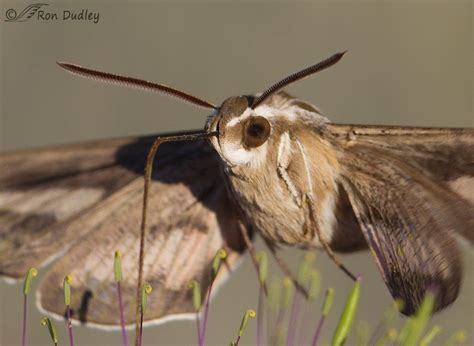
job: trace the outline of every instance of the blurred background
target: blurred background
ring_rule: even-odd
[[[36,15],[22,22],[6,22],[8,10],[14,9],[18,15],[31,2],[2,0],[0,7],[1,62],[0,149],[7,150],[122,136],[141,135],[203,127],[207,113],[169,98],[75,78],[56,67],[55,61],[67,61],[106,71],[160,82],[180,88],[217,104],[229,96],[258,92],[290,73],[346,49],[348,53],[339,64],[322,73],[291,86],[287,91],[319,106],[332,121],[341,123],[457,127],[473,127],[473,63],[472,1],[314,1],[310,2],[282,1],[239,2],[231,1],[46,1],[41,11],[60,14],[58,20],[43,20]],[[209,345],[227,345],[236,335],[243,312],[248,308],[256,308],[258,286],[254,270],[247,256],[240,269],[230,279],[212,302],[207,340]],[[363,288],[358,320],[365,320],[374,327],[391,300],[369,252],[343,256],[344,261],[354,272],[363,274]],[[464,245],[466,273],[460,297],[454,304],[433,319],[443,327],[442,341],[451,332],[462,328],[472,333],[474,322],[473,282],[474,278],[473,251]],[[22,284],[11,285],[0,281],[0,341],[2,345],[20,344]],[[177,321],[144,330],[144,344],[182,345],[196,343],[195,322]],[[315,263],[322,275],[322,289],[335,286],[337,299],[328,324],[335,324],[352,283],[320,252]],[[77,345],[116,345],[120,343],[120,333],[75,327]],[[29,344],[50,345],[49,337],[39,322],[41,316],[31,299]],[[64,10],[78,13],[82,10],[100,14],[98,20],[62,20]],[[294,269],[303,253],[299,251],[285,250],[285,256]],[[252,322],[241,344],[253,345],[255,323]],[[63,343],[67,338],[65,326],[56,322]],[[322,338],[329,340],[332,330],[326,328]],[[309,334],[313,331],[317,320],[309,321]],[[313,308],[319,310],[320,299]]]

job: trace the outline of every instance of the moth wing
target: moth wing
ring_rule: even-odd
[[[151,186],[149,206],[149,233],[145,249],[144,280],[154,288],[148,299],[148,307],[144,319],[156,321],[166,316],[194,312],[189,283],[197,279],[205,292],[208,286],[212,260],[219,248],[226,247],[230,253],[227,264],[229,269],[244,249],[244,244],[240,237],[238,221],[221,180],[214,156],[201,155],[157,168],[157,175]],[[71,304],[75,312],[74,317],[80,321],[108,325],[118,325],[120,321],[117,302],[117,290],[113,272],[114,251],[119,250],[124,254],[122,260],[123,277],[121,284],[126,323],[133,323],[135,316],[135,298],[138,267],[139,231],[143,189],[143,179],[138,179],[105,201],[96,209],[86,214],[71,225],[72,232],[84,228],[91,229],[91,235],[80,241],[55,264],[44,280],[40,289],[42,308],[60,315],[64,313],[64,305],[62,301],[62,280],[67,273],[73,276]]]
[[[90,231],[86,228],[72,234],[68,227],[77,217],[95,206],[115,192],[138,177],[139,171],[143,169],[144,158],[153,138],[130,139],[99,141],[77,145],[69,145],[33,150],[19,151],[0,155],[0,275],[17,279],[24,276],[28,268],[42,266],[57,257]]]
[[[123,274],[122,289],[127,323],[133,322],[134,316],[140,219],[143,188],[142,171],[150,139],[124,142],[110,150],[113,157],[106,165],[117,169],[126,177],[125,184],[112,190],[107,194],[68,218],[55,219],[39,228],[35,222],[30,223],[38,232],[31,232],[27,238],[22,238],[21,232],[29,231],[28,223],[22,222],[20,227],[5,227],[7,237],[13,233],[17,243],[16,250],[11,241],[3,241],[2,246],[12,254],[21,250],[29,265],[21,264],[17,258],[11,260],[2,254],[0,267],[11,269],[8,273],[3,269],[3,274],[17,273],[22,276],[26,271],[17,268],[41,265],[45,260],[45,256],[53,254],[61,257],[53,266],[42,282],[39,291],[40,304],[45,310],[63,316],[62,282],[65,275],[73,275],[72,294],[72,306],[75,318],[87,322],[109,325],[118,324],[117,298],[113,272],[114,250],[120,250],[123,254]],[[226,269],[230,270],[244,248],[235,211],[229,199],[220,175],[218,158],[207,143],[168,143],[161,146],[154,164],[155,170],[150,192],[149,227],[145,260],[145,280],[154,287],[145,320],[156,320],[168,315],[179,314],[194,311],[188,285],[192,279],[197,279],[206,291],[208,284],[208,276],[213,256],[219,248],[226,247],[229,252]],[[36,194],[47,193],[55,186],[77,187],[75,198],[67,198],[65,192],[60,204],[52,195],[48,202],[58,206],[77,203],[83,187],[93,184],[93,173],[103,171],[102,164],[92,165],[72,171],[70,165],[62,165],[68,170],[65,174],[60,168],[50,177],[38,167],[38,174],[42,178],[14,179],[15,173],[2,178],[2,194],[17,191],[21,194],[16,203],[2,204],[8,207],[19,205],[36,188]],[[35,206],[31,205],[25,210],[25,214],[36,212]],[[32,259],[28,258],[28,250],[39,254]],[[71,148],[70,155],[74,156],[75,148]],[[25,175],[32,166],[24,169]],[[3,225],[7,219],[1,219]]]
[[[384,280],[394,298],[401,298],[405,304],[403,312],[412,315],[417,309],[427,289],[431,288],[437,292],[436,310],[441,309],[455,300],[460,288],[462,277],[462,257],[454,236],[455,231],[464,234],[472,232],[474,224],[474,211],[469,202],[452,192],[442,184],[438,184],[411,166],[405,157],[395,156],[389,150],[383,151],[373,146],[360,144],[348,148],[343,160],[344,176],[342,183],[347,194],[361,229],[372,252]]]
[[[400,157],[415,169],[421,171],[435,181],[444,183],[451,189],[474,205],[474,129],[470,128],[457,129],[453,128],[428,128],[358,125],[328,124],[327,128],[331,134],[346,147],[359,146],[370,146]],[[474,234],[469,238],[474,242]]]

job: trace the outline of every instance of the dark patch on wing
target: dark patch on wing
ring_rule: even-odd
[[[0,227],[0,237],[2,240],[17,231],[41,229],[57,221],[56,217],[51,213],[45,213],[41,214],[37,213],[33,213],[25,214],[21,213],[13,212],[9,210],[0,210],[0,219],[3,223],[7,223],[11,220],[13,222],[9,228],[9,233],[2,227]]]
[[[91,300],[93,297],[93,292],[89,290],[85,290],[83,293],[81,301],[80,307],[78,310],[79,321],[82,323],[86,323],[87,321],[87,316]]]
[[[87,289],[83,292],[79,308],[77,310],[77,314],[76,311],[73,307],[70,307],[70,312],[72,320],[73,319],[79,320],[83,324],[87,322],[87,316],[90,304],[91,301],[93,297],[93,293],[92,291]],[[68,317],[67,310],[67,309],[65,309],[63,315],[63,316],[66,321]]]
[[[435,310],[441,309],[452,303],[458,295],[462,279],[462,258],[454,237],[455,232],[463,233],[472,227],[472,210],[470,205],[442,185],[434,182],[400,158],[385,153],[374,148],[362,147],[354,147],[345,155],[344,164],[346,169],[343,184],[361,229],[374,255],[380,271],[392,295],[396,298],[400,298],[405,302],[404,313],[409,314],[416,312],[427,289],[435,288],[437,292]]]
[[[153,180],[169,184],[174,184],[181,183],[185,184],[201,204],[209,208],[217,213],[221,230],[224,231],[228,224],[226,219],[229,214],[234,212],[234,202],[229,198],[225,198],[223,203],[220,203],[221,211],[217,212],[215,204],[211,203],[212,199],[207,195],[214,190],[215,186],[210,186],[207,192],[203,192],[199,181],[208,181],[210,176],[215,176],[215,184],[224,184],[224,177],[222,172],[218,155],[207,140],[198,140],[200,141],[178,142],[170,142],[162,144],[159,148],[156,154],[153,166]],[[119,147],[115,155],[117,163],[138,175],[142,176],[144,171],[147,154],[152,142],[152,138],[146,137]],[[180,169],[184,169],[194,173],[192,179],[183,179],[184,175],[176,171]],[[246,247],[242,242],[234,250],[241,251]],[[192,221],[199,225],[199,218],[194,218]],[[187,220],[183,219],[180,222],[184,224]],[[224,209],[229,207],[229,211]],[[237,244],[237,242],[232,242],[232,244]]]
[[[338,198],[335,210],[336,223],[334,229],[334,233],[331,240],[330,247],[335,251],[343,253],[349,253],[360,250],[363,250],[367,248],[367,243],[358,223],[346,192],[343,187],[339,183],[338,190]]]
[[[147,153],[155,137],[151,136],[136,139],[112,140],[27,151],[2,155],[0,159],[0,199],[2,191],[6,193],[6,205],[1,205],[0,222],[0,248],[4,249],[0,255],[0,274],[20,278],[30,266],[40,266],[44,261],[60,251],[65,251],[79,239],[89,233],[86,229],[78,234],[67,234],[68,225],[81,215],[96,207],[105,199],[136,179],[142,179]],[[159,149],[155,159],[153,179],[168,184],[182,183],[189,188],[198,201],[206,207],[215,211],[216,206],[209,203],[212,199],[203,192],[200,181],[214,181],[215,185],[221,183],[219,158],[207,141],[189,142],[165,143]],[[21,208],[22,212],[17,212],[16,205],[33,198],[47,198],[48,213],[37,213],[34,208]],[[73,204],[82,199],[80,206],[71,214],[55,214],[55,209]],[[226,210],[222,210],[219,222],[223,228],[226,224]],[[183,224],[190,220],[199,224],[199,218],[193,217],[191,212],[188,220],[180,220]],[[232,203],[226,199],[218,206],[232,207]],[[14,200],[7,194],[11,192],[18,193]],[[241,251],[245,247],[239,243],[238,247]],[[191,174],[181,174],[180,169]],[[58,189],[65,191],[59,194]],[[30,244],[36,244],[33,249]],[[57,191],[48,195],[52,190]]]
[[[59,257],[41,284],[41,304],[47,310],[60,314],[64,313],[64,305],[61,299],[64,274],[71,273],[77,280],[71,299],[74,319],[86,322],[119,324],[113,298],[116,294],[112,276],[103,277],[102,264],[113,259],[113,252],[120,248],[125,255],[123,269],[129,272],[123,286],[128,323],[133,322],[138,233],[140,224],[144,168],[148,151],[155,137],[105,141],[0,155],[0,200],[5,201],[0,218],[0,274],[21,278],[29,267],[41,267],[49,259]],[[195,311],[188,290],[188,279],[192,276],[200,281],[204,291],[209,283],[209,272],[213,257],[220,246],[226,247],[232,260],[229,268],[246,248],[241,236],[236,210],[225,189],[218,155],[207,141],[164,143],[156,155],[150,198],[150,225],[148,255],[155,259],[147,277],[154,285],[154,293],[160,295],[153,310],[145,319],[157,319],[169,314]],[[169,266],[160,266],[160,260],[169,262]]]

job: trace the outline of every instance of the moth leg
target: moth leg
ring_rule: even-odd
[[[353,280],[356,281],[357,277],[346,267],[342,263],[329,246],[325,240],[322,236],[321,231],[316,222],[316,219],[314,213],[314,202],[311,195],[306,195],[305,201],[308,203],[310,218],[310,220],[313,226],[312,229],[314,229],[320,243],[323,247],[326,252],[333,262],[345,273]]]
[[[214,134],[205,132],[197,133],[190,133],[192,132],[175,135],[165,135],[157,137],[152,144],[148,152],[146,159],[144,177],[144,184],[142,206],[142,212],[140,230],[139,259],[138,278],[137,282],[136,303],[135,343],[136,346],[139,346],[140,342],[140,325],[141,315],[140,313],[142,297],[142,290],[144,266],[145,246],[145,241],[148,229],[147,221],[148,209],[149,193],[153,170],[153,162],[158,149],[160,145],[167,142],[186,141],[202,139],[209,137]]]
[[[287,265],[285,261],[277,254],[275,246],[266,239],[264,238],[265,243],[283,273],[291,279],[296,289],[307,299],[309,298],[309,294],[307,290],[298,280]]]
[[[245,243],[248,249],[254,266],[256,270],[257,276],[258,278],[259,272],[259,265],[255,248],[250,238],[250,236],[246,228],[240,223],[239,227],[243,237]],[[262,285],[265,295],[268,296],[268,292],[266,283],[264,281],[263,286],[259,279],[259,283]]]
[[[320,243],[328,255],[335,264],[352,279],[355,281],[357,280],[356,276],[353,274],[345,267],[334,253],[325,240],[322,236],[320,228],[316,220],[315,214],[315,210],[313,198],[313,190],[311,174],[305,149],[304,148],[300,141],[296,140],[297,145],[303,160],[307,176],[308,192],[305,194],[303,199],[307,204],[309,212],[311,235],[312,237],[317,236]]]

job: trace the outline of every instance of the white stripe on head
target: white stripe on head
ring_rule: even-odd
[[[290,121],[294,121],[298,118],[298,114],[294,112],[296,112],[299,107],[290,107],[283,109],[279,108],[275,108],[267,105],[261,105],[255,109],[248,108],[239,116],[234,118],[227,122],[226,127],[229,128],[234,126],[244,121],[252,115],[259,116],[269,119],[278,115],[286,117]]]
[[[289,161],[289,157],[291,153],[291,144],[290,137],[288,132],[284,132],[281,136],[280,139],[279,148],[278,146],[277,163],[280,165],[285,168],[287,168]]]
[[[265,143],[259,147],[248,150],[244,148],[242,142],[234,143],[225,142],[221,144],[222,155],[225,159],[231,166],[235,166],[246,165],[252,168],[256,168],[264,161],[267,150],[267,143]]]
[[[223,157],[230,166],[237,166],[246,165],[253,168],[257,167],[264,161],[267,149],[267,143],[265,143],[258,148],[246,149],[241,141],[230,142],[228,141],[220,143],[221,152]],[[255,114],[254,110],[248,107],[241,115],[230,120],[226,123],[225,127],[230,128],[238,125]]]
[[[299,140],[296,140],[297,145],[300,150],[301,156],[302,156],[306,174],[307,178],[308,190],[312,197],[313,195],[312,176],[311,168],[309,164],[309,160],[308,160],[306,151],[305,149]]]
[[[286,118],[290,121],[294,121],[297,119],[297,115],[295,112],[296,108],[300,108],[298,107],[294,107],[276,108],[266,105],[262,105],[258,107],[257,107],[255,111],[256,111],[256,115],[264,117],[268,119],[277,116],[282,116]]]
[[[288,121],[293,122],[300,120],[306,123],[316,123],[316,124],[328,122],[327,118],[319,114],[318,111],[315,112],[305,109],[298,105],[291,103],[295,100],[288,100],[275,106],[273,106],[266,104],[261,105],[253,109],[248,107],[241,115],[230,120],[226,125],[226,127],[232,127],[242,122],[251,116],[261,116],[267,119],[275,117],[282,117],[287,119]],[[312,106],[316,109],[318,108]]]
[[[232,127],[238,124],[251,116],[254,111],[254,110],[250,108],[246,108],[244,112],[239,116],[234,118],[227,122],[226,127]]]

